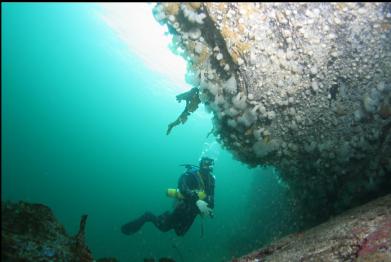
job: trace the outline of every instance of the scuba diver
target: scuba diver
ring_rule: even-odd
[[[167,195],[171,197],[175,197],[177,200],[173,211],[167,211],[157,217],[152,213],[148,211],[138,218],[122,226],[121,228],[122,234],[129,235],[136,233],[146,222],[152,222],[160,231],[165,232],[174,229],[176,234],[179,236],[183,236],[189,229],[197,215],[213,217],[215,181],[215,177],[212,175],[214,160],[204,156],[199,163],[199,167],[191,165],[184,165],[187,169],[187,171],[181,175],[178,181],[178,189],[168,189]]]

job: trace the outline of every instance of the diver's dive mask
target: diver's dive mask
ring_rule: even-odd
[[[204,170],[208,172],[213,172],[213,170],[214,160],[210,158],[206,157],[203,157],[200,161],[200,165],[199,165],[201,170]]]

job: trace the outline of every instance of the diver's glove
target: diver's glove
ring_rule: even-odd
[[[202,200],[197,200],[196,203],[197,206],[200,211],[202,217],[206,216],[213,217],[213,211],[212,209],[208,207],[208,203]]]

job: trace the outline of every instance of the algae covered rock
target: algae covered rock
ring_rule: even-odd
[[[72,237],[67,234],[63,226],[57,220],[54,216],[50,208],[41,204],[33,204],[21,201],[17,203],[5,202],[2,201],[2,238],[1,255],[2,261],[77,261],[84,262],[93,261],[92,254],[84,242],[84,233],[87,215],[82,216],[80,224],[80,229],[76,236]]]
[[[391,261],[391,194],[357,208],[348,211],[334,218],[329,221],[304,232],[289,235],[245,256],[232,260],[235,262],[258,261]]]

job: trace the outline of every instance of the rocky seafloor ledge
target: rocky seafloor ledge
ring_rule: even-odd
[[[387,195],[364,205],[350,210],[322,224],[304,232],[289,235],[245,256],[233,260],[233,262],[286,261],[382,261],[391,261],[391,195]]]
[[[172,50],[186,59],[188,65],[187,80],[197,91],[189,101],[189,106],[169,128],[169,133],[174,125],[183,124],[190,113],[197,109],[197,103],[203,103],[213,115],[213,133],[222,146],[231,151],[238,160],[253,167],[270,165],[277,168],[282,179],[301,202],[309,214],[316,214],[320,210],[327,210],[330,216],[384,193],[390,193],[391,187],[391,3],[205,3],[191,2],[187,3],[159,3],[154,8],[154,16],[159,23],[166,26],[173,37]]]
[[[234,262],[261,261],[391,261],[391,195],[387,195],[364,205],[348,211],[320,225],[306,231],[289,235],[245,256],[233,260]],[[57,221],[49,207],[39,204],[2,202],[2,232],[1,261],[44,261],[117,262],[116,258],[103,258],[95,260],[84,242],[86,220],[87,216],[82,216],[79,232],[74,236],[67,235],[63,226]],[[175,261],[167,258],[162,258],[158,261]],[[143,261],[155,261],[155,259],[146,259]]]

